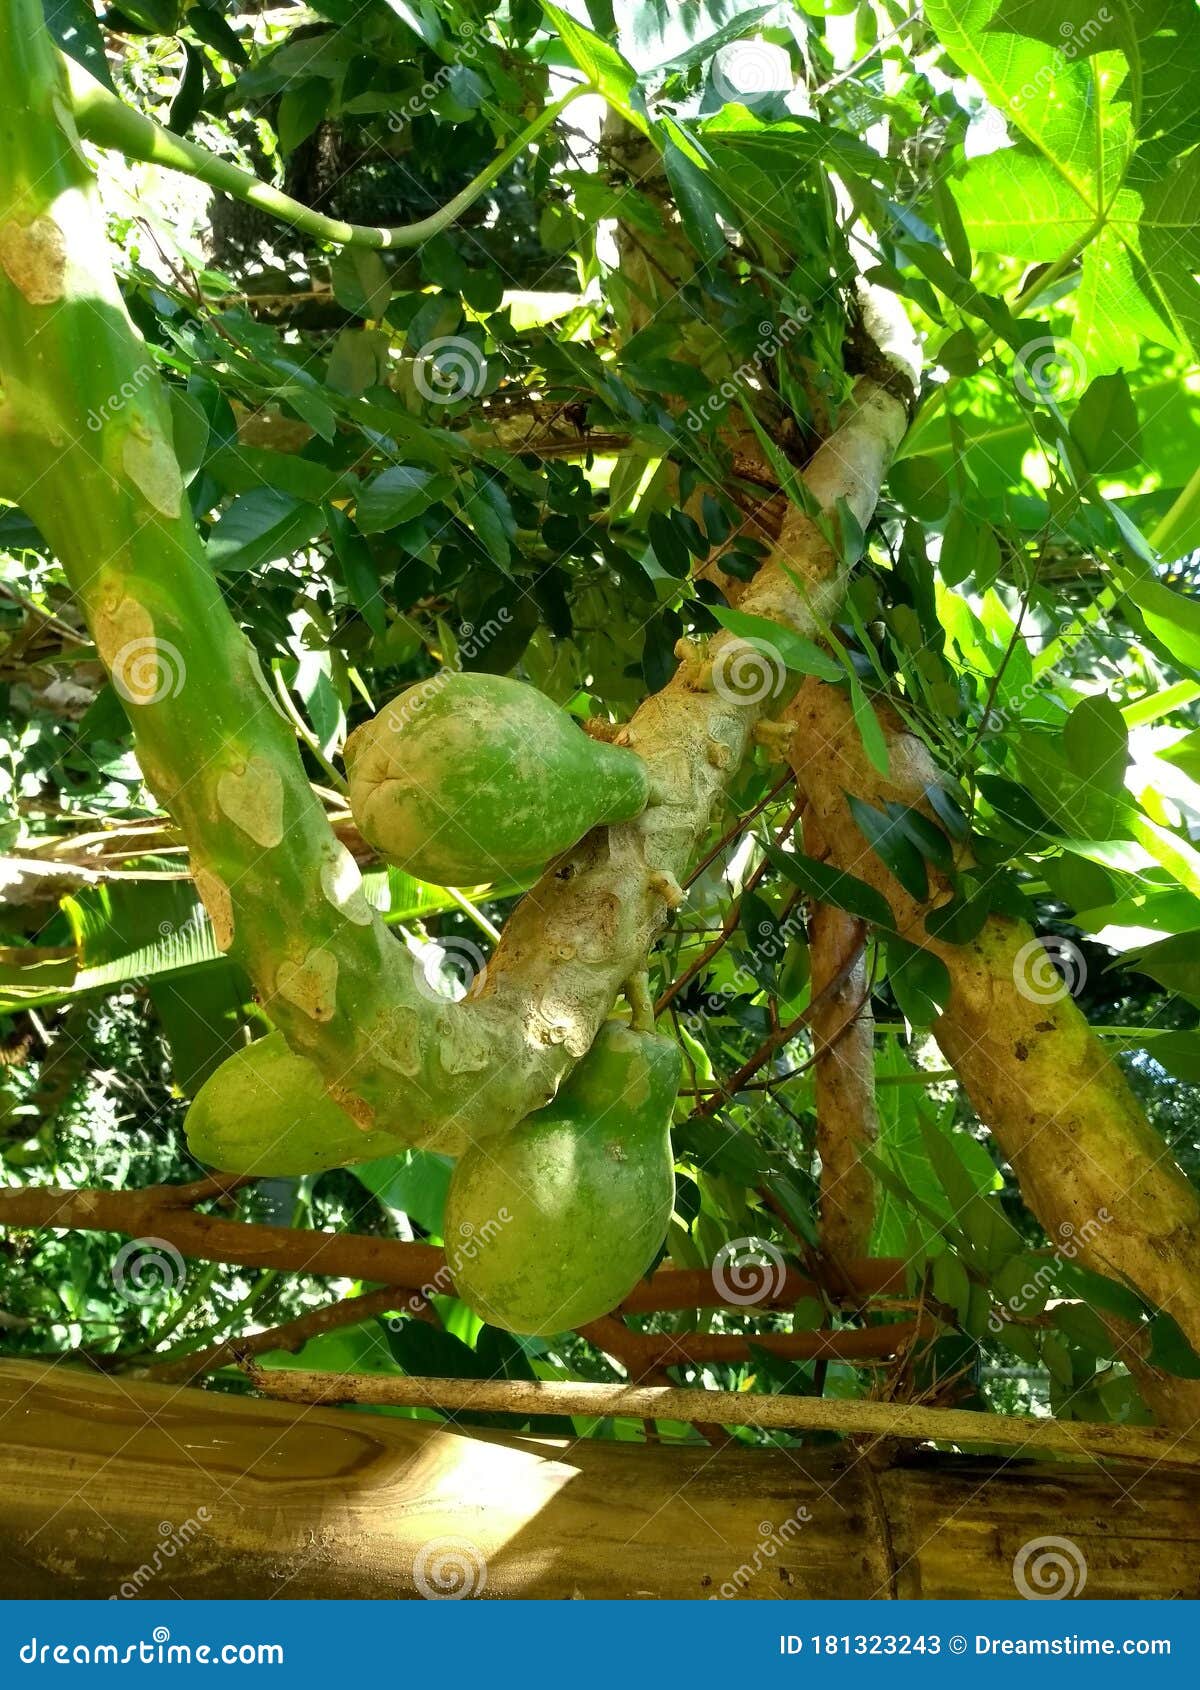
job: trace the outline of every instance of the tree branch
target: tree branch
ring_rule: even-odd
[[[126,1191],[32,1186],[0,1189],[0,1228],[102,1231],[165,1242],[187,1257],[317,1276],[353,1278],[408,1292],[452,1290],[452,1274],[443,1251],[433,1246],[365,1235],[326,1232],[232,1221],[195,1212],[191,1206],[225,1187],[215,1179],[188,1186],[158,1186]],[[624,1313],[728,1307],[709,1269],[660,1268],[650,1280],[640,1281],[621,1306]],[[906,1286],[903,1262],[881,1259],[848,1263],[855,1301],[865,1296],[901,1294]],[[770,1294],[754,1307],[756,1311],[790,1307],[818,1292],[813,1281],[789,1268],[773,1281]]]
[[[1064,983],[1061,992],[1040,990],[1036,966],[1053,970],[1026,923],[992,914],[971,944],[955,945],[933,938],[924,917],[952,897],[950,884],[930,866],[930,899],[912,899],[867,845],[845,802],[848,792],[881,808],[889,799],[930,812],[924,792],[941,777],[925,745],[883,707],[878,712],[888,738],[891,776],[882,778],[865,753],[848,697],[832,687],[808,680],[788,712],[794,729],[792,758],[800,788],[807,794],[836,866],[868,882],[887,897],[901,936],[942,958],[951,976],[951,999],[933,1028],[939,1044],[1016,1174],[1026,1201],[1049,1235],[1092,1271],[1133,1285],[1155,1305],[1174,1315],[1194,1346],[1200,1346],[1200,1202]]]
[[[392,250],[419,247],[457,221],[574,100],[593,91],[589,83],[580,85],[546,107],[479,175],[434,214],[410,224],[390,227],[350,224],[317,212],[229,161],[168,130],[120,100],[72,58],[63,54],[72,106],[80,135],[96,145],[121,152],[126,158],[162,166],[193,177],[314,238],[334,245]]]
[[[1058,1453],[1098,1460],[1140,1461],[1190,1469],[1200,1468],[1200,1442],[1163,1429],[1003,1416],[975,1411],[929,1408],[918,1405],[646,1386],[473,1380],[320,1373],[295,1370],[268,1373],[250,1363],[245,1370],[257,1389],[278,1400],[325,1404],[352,1403],[505,1413],[636,1417],[826,1433]]]
[[[832,905],[814,903],[808,923],[814,1013],[812,1019],[817,1146],[820,1158],[819,1223],[822,1250],[836,1261],[862,1255],[868,1252],[875,1211],[875,1181],[862,1156],[874,1146],[878,1133],[875,1087],[874,1021],[870,1010],[863,923]],[[812,858],[823,858],[827,849],[817,821],[811,816],[805,820],[805,849]]]

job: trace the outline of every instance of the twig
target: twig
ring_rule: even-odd
[[[297,1370],[266,1372],[250,1361],[245,1370],[254,1385],[266,1395],[293,1402],[346,1403],[524,1414],[622,1416],[891,1438],[923,1443],[984,1445],[1021,1451],[1048,1451],[1096,1459],[1138,1461],[1191,1469],[1200,1468],[1200,1442],[1167,1429],[1002,1416],[990,1413],[868,1401],[831,1401],[793,1395],[767,1395],[647,1386],[320,1373]]]

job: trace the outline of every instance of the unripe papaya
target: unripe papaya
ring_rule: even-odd
[[[444,1226],[447,1255],[458,1295],[486,1322],[525,1335],[546,1335],[575,1328],[612,1310],[630,1291],[655,1258],[665,1236],[674,1201],[674,1176],[669,1123],[682,1072],[679,1050],[672,1040],[636,1032],[610,1021],[551,1104],[465,1154],[454,1168],[448,1192]]]
[[[237,1051],[220,1066],[199,1089],[186,1115],[185,1126],[189,1150],[202,1162],[225,1172],[276,1176],[303,1175],[385,1156],[406,1148],[404,1142],[380,1131],[363,1132],[325,1093],[319,1070],[307,1059],[293,1052],[278,1031]]]
[[[450,672],[408,688],[350,736],[345,748],[351,808],[362,835],[391,861],[415,876],[442,885],[477,885],[538,870],[595,826],[633,820],[646,806],[650,793],[646,766],[634,752],[589,738],[570,717],[535,688],[507,677]]]

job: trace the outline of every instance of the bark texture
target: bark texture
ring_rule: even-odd
[[[1052,965],[1026,924],[996,914],[969,944],[958,946],[934,939],[925,929],[926,914],[952,897],[948,883],[930,868],[931,899],[923,904],[907,894],[861,836],[846,802],[849,793],[882,808],[888,799],[930,810],[923,794],[940,776],[925,746],[886,710],[879,711],[888,739],[891,773],[884,779],[867,758],[845,693],[811,680],[802,686],[789,710],[796,777],[818,819],[833,863],[877,888],[888,899],[901,936],[941,957],[951,975],[951,997],[933,1032],[1020,1182],[1023,1195],[1054,1244],[1066,1243],[1092,1271],[1133,1285],[1151,1302],[1174,1315],[1194,1346],[1200,1344],[1200,1205],[1197,1195],[1066,988],[1056,989]]]

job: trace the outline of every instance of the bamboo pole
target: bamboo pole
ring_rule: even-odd
[[[1085,1597],[1200,1597],[1200,1513],[1195,1475],[1167,1469],[891,1452],[887,1464],[854,1450],[795,1450],[527,1436],[117,1380],[71,1368],[0,1364],[0,1557],[8,1598],[413,1598],[432,1595],[557,1599],[1014,1598],[1014,1567],[1048,1531],[1068,1539],[1085,1571]]]

